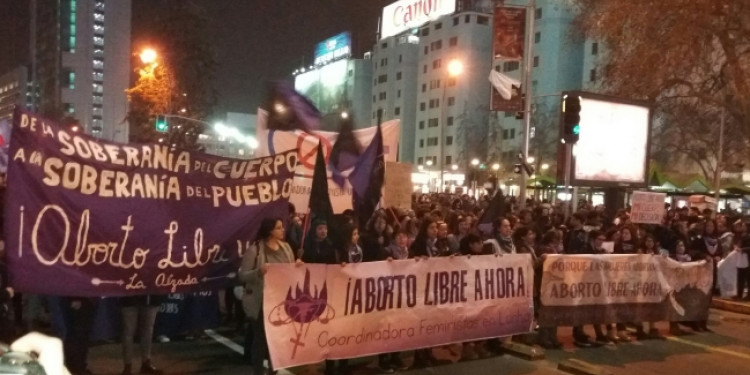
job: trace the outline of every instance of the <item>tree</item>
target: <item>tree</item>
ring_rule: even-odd
[[[154,17],[146,20],[137,44],[148,45],[158,51],[157,65],[151,68],[139,69],[141,74],[134,87],[128,90],[130,105],[128,118],[131,128],[131,141],[140,142],[156,142],[160,139],[181,148],[196,149],[198,136],[203,130],[203,121],[207,119],[216,103],[217,95],[213,85],[217,64],[213,46],[208,37],[208,22],[203,10],[190,1],[166,0],[154,5],[161,7]],[[165,135],[154,130],[155,117],[160,114],[173,115],[177,117],[168,117],[169,130]],[[191,118],[199,121],[184,120],[179,117]]]
[[[727,129],[741,130],[736,133],[727,133],[726,139],[739,138],[739,144],[744,145],[750,134],[750,4],[745,0],[675,0],[665,1],[643,0],[575,0],[579,8],[579,15],[576,21],[581,31],[589,38],[601,42],[607,47],[599,66],[604,90],[614,95],[648,100],[654,103],[658,120],[654,142],[667,142],[666,146],[701,164],[704,174],[712,176],[716,161],[706,160],[717,147],[718,137],[715,131],[700,131],[718,127],[718,113],[725,108],[727,115]],[[677,144],[671,137],[694,140]]]

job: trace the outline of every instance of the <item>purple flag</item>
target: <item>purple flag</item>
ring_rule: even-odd
[[[230,159],[153,144],[119,144],[106,142],[84,134],[74,133],[44,118],[16,109],[8,170],[5,212],[5,233],[10,285],[18,291],[38,294],[76,296],[113,296],[180,293],[222,289],[236,278],[242,255],[253,242],[263,218],[286,218],[296,162],[296,150],[280,152],[273,156],[251,160]]]
[[[322,115],[311,101],[296,91],[291,82],[285,81],[278,81],[269,84],[269,93],[266,105],[265,105],[268,112],[268,119],[267,126],[269,130],[275,130],[288,131],[301,130],[305,132],[310,133],[319,129]]]
[[[376,209],[382,196],[382,188],[384,184],[385,168],[382,133],[380,124],[378,124],[376,135],[360,157],[354,169],[350,175],[349,180],[352,185],[354,192],[354,210],[358,216],[360,225],[365,225]]]

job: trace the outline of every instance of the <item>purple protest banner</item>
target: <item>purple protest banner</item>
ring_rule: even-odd
[[[17,109],[13,120],[13,136],[10,147],[5,209],[5,236],[11,286],[19,291],[53,295],[98,296],[181,293],[221,289],[236,276],[242,254],[251,244],[261,221],[268,217],[286,218],[294,171],[297,163],[296,149],[267,157],[249,160],[224,158],[153,144],[116,144],[66,130],[50,121]]]

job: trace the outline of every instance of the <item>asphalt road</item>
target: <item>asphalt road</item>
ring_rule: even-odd
[[[741,315],[712,309],[709,325],[714,333],[697,333],[687,336],[614,345],[591,349],[580,349],[573,346],[570,328],[560,328],[559,336],[565,347],[561,350],[547,351],[545,360],[529,361],[508,355],[504,355],[476,361],[454,363],[431,368],[403,372],[410,375],[435,374],[517,375],[526,374],[568,374],[557,369],[559,362],[574,359],[597,366],[614,375],[625,374],[733,375],[750,371],[750,315]],[[249,374],[250,368],[244,363],[240,354],[242,337],[228,329],[220,329],[217,334],[210,337],[193,341],[177,341],[155,344],[153,362],[168,374],[216,374],[220,375]],[[90,366],[94,374],[109,375],[119,374],[122,370],[120,346],[116,343],[93,347],[90,356]],[[375,369],[376,358],[370,357],[353,361],[354,374],[368,375],[378,373]],[[323,373],[322,365],[316,365],[282,370],[279,374],[311,375]],[[439,358],[452,358],[446,347],[435,351]],[[665,332],[667,324],[661,324],[660,328]]]

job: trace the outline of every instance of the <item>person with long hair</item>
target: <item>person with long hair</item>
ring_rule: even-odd
[[[261,222],[255,242],[244,254],[238,276],[239,280],[244,283],[245,291],[242,300],[244,311],[251,321],[251,336],[246,334],[245,343],[245,350],[251,350],[252,374],[259,375],[264,373],[263,361],[267,359],[271,369],[272,365],[270,361],[262,312],[264,277],[266,273],[268,264],[277,263],[295,263],[295,254],[289,245],[284,240],[284,227],[282,221],[276,218],[266,218]]]
[[[448,242],[452,253],[460,253],[460,243],[462,239],[470,233],[472,221],[471,217],[467,215],[468,216],[458,216],[457,218],[455,227],[452,233],[448,235]]]
[[[542,269],[545,256],[549,254],[562,254],[563,238],[562,232],[556,229],[550,229],[543,234],[538,251],[538,260],[534,265],[535,270],[534,275],[534,301],[535,313],[537,313],[541,305],[540,297],[542,274]],[[562,346],[557,337],[557,326],[540,326],[538,333],[538,344],[546,349],[560,349]]]
[[[385,248],[389,246],[390,238],[388,227],[385,214],[377,213],[368,221],[364,235],[362,237],[362,245],[364,253],[364,261],[372,261],[383,260],[382,256],[385,252]]]
[[[438,225],[436,221],[431,218],[426,216],[423,219],[418,233],[414,241],[410,247],[410,257],[436,257],[440,255],[436,245],[438,232]]]

